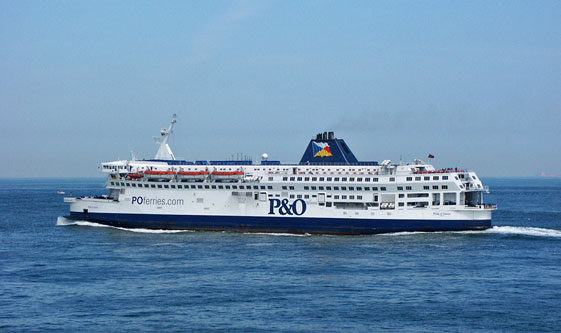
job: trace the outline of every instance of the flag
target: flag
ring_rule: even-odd
[[[429,153],[428,158],[431,159],[435,158],[435,156],[431,154],[430,155]]]

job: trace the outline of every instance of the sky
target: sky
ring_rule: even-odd
[[[386,160],[405,163],[432,154],[437,158],[430,161],[438,168],[455,167],[477,171],[480,176],[535,176],[541,173],[561,175],[561,1],[140,1],[0,1],[0,151],[1,177],[100,177],[99,162],[129,158],[131,150],[140,158],[153,158],[157,148],[153,138],[167,125],[175,112],[178,120],[170,144],[176,156],[186,160],[225,159],[240,153],[258,158],[266,152],[273,161],[298,162],[311,138],[318,132],[331,131],[346,141],[359,160]]]

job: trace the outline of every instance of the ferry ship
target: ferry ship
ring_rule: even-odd
[[[475,172],[453,168],[437,169],[432,165],[417,159],[408,164],[392,164],[390,160],[379,162],[359,161],[343,139],[336,138],[333,132],[321,132],[311,139],[299,163],[285,164],[268,158],[264,153],[259,164],[248,159],[211,161],[203,160],[177,160],[168,143],[176,120],[175,114],[170,125],[156,137],[159,148],[154,159],[144,160],[131,159],[101,163],[101,171],[107,175],[106,186],[109,194],[101,196],[67,197],[63,200],[71,204],[68,219],[94,222],[117,227],[154,229],[321,234],[372,234],[408,231],[436,231],[481,230],[491,227],[492,211],[497,209],[496,205],[483,203],[483,195],[489,191]]]

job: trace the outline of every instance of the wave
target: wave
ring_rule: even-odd
[[[517,235],[529,236],[546,237],[552,237],[561,238],[561,230],[543,228],[533,227],[526,227],[504,226],[493,226],[492,228],[484,230],[455,231],[427,232],[418,231],[414,232],[399,232],[383,234],[376,236],[404,236],[422,234],[424,235],[429,234],[438,234],[442,233],[449,234],[494,234]]]
[[[561,237],[561,230],[543,228],[531,227],[525,227],[503,226],[493,226],[492,228],[482,231],[482,233],[507,234],[518,235],[535,236],[544,237]]]
[[[72,220],[62,217],[57,217],[57,226],[68,226],[73,225],[93,227],[99,227],[116,229],[126,231],[140,233],[164,234],[167,233],[174,233],[195,232],[192,230],[170,230],[156,229],[134,228],[127,228],[111,226],[92,222],[84,221],[78,221]]]

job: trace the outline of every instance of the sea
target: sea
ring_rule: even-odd
[[[129,331],[198,332],[319,332],[353,331],[358,332],[561,332],[561,178],[488,178],[483,181],[492,191],[484,196],[486,202],[499,204],[493,216],[493,228],[485,231],[423,233],[411,232],[366,236],[334,236],[182,231],[178,232],[118,229],[85,222],[57,224],[57,218],[68,213],[68,205],[63,202],[63,196],[96,195],[105,194],[104,179],[0,179],[0,331],[113,332]]]

